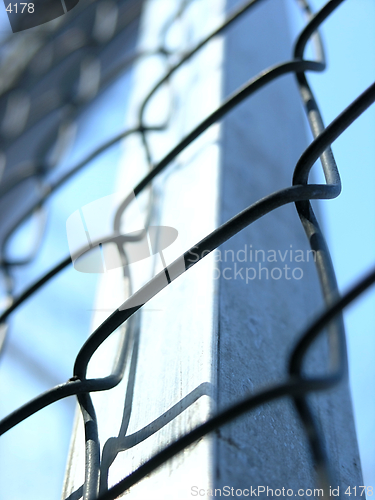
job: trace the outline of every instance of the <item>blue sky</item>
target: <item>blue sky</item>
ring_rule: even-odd
[[[2,415],[42,390],[69,377],[75,354],[89,332],[92,300],[95,288],[95,275],[81,276],[72,283],[77,274],[67,270],[21,309],[13,323],[13,333],[18,335],[14,345],[23,351],[23,358],[17,350],[0,365],[0,379],[2,383],[0,409]],[[343,291],[375,263],[375,139],[375,105],[367,112],[336,141],[333,148],[342,177],[343,191],[339,198],[322,203],[322,221],[332,253],[340,287]],[[347,0],[323,26],[322,31],[327,50],[328,68],[325,73],[309,76],[327,124],[375,79],[375,0]],[[2,437],[0,456],[0,484],[12,484],[12,490],[2,487],[0,499],[17,500],[27,491],[29,499],[59,498],[73,416],[73,403],[62,402],[48,409],[51,428],[45,429],[44,419],[36,416]],[[375,289],[347,311],[345,319],[347,325],[351,381],[356,422],[364,472],[364,484],[375,486],[375,364],[373,360],[375,352]],[[68,187],[57,194],[51,204],[51,215],[46,242],[54,242],[52,247],[45,246],[35,265],[27,271],[23,286],[68,254],[65,232],[65,223],[70,214],[93,199],[111,194],[120,150],[115,148],[98,159]],[[103,112],[109,101],[109,94],[105,94],[81,120],[80,139],[61,168],[71,165],[97,144],[97,121],[92,118],[97,112],[107,119],[101,123],[100,138],[104,141],[123,127],[126,105],[123,99],[125,89],[129,88],[130,78],[126,76],[111,89],[112,108]],[[25,352],[36,356],[40,369],[31,372],[25,369]],[[81,298],[79,302],[72,298],[70,304],[65,301],[70,289],[75,289]],[[67,354],[62,357],[56,348],[56,335],[60,335],[59,344],[63,344]],[[51,292],[62,298],[49,304],[48,312],[44,306]],[[42,347],[36,351],[35,344],[42,331],[49,334],[38,344]],[[323,0],[312,0],[316,9],[323,5]],[[113,176],[103,167],[113,165]],[[48,436],[42,444],[40,439],[41,435]],[[59,321],[59,332],[53,330]],[[85,199],[85,193],[90,193],[90,199]],[[65,335],[68,330],[74,335]]]

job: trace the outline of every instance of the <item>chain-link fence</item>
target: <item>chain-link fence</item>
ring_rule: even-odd
[[[162,123],[149,125],[145,117],[148,105],[159,90],[203,47],[215,37],[236,26],[236,22],[261,1],[252,0],[235,9],[217,29],[185,54],[171,50],[166,42],[169,29],[193,0],[183,1],[172,18],[166,23],[159,49],[151,53],[135,51],[134,44],[142,2],[135,0],[83,2],[66,15],[21,39],[3,39],[0,90],[2,177],[0,187],[2,222],[0,227],[2,272],[7,306],[1,316],[2,333],[1,342],[6,342],[7,320],[27,300],[55,276],[72,264],[72,256],[68,255],[33,284],[20,292],[15,281],[20,269],[36,258],[42,241],[49,198],[103,153],[130,136],[140,136],[149,170],[130,193],[125,193],[113,219],[112,234],[81,248],[78,256],[113,243],[116,250],[116,261],[123,265],[124,276],[129,284],[127,292],[129,298],[94,331],[76,355],[72,378],[35,398],[0,421],[1,435],[52,403],[76,395],[85,425],[86,453],[86,471],[83,498],[114,499],[188,446],[214,430],[258,406],[282,397],[288,397],[293,400],[309,441],[320,484],[328,497],[331,470],[335,465],[329,463],[315,417],[305,396],[313,391],[324,391],[336,385],[346,376],[347,365],[344,328],[341,311],[375,282],[374,269],[343,297],[339,295],[334,271],[325,241],[309,200],[336,198],[341,192],[340,176],[330,146],[375,100],[375,84],[371,86],[325,128],[318,105],[306,77],[306,71],[321,72],[326,68],[323,45],[317,30],[344,0],[330,0],[318,13],[313,13],[305,0],[297,2],[306,16],[306,25],[297,38],[291,59],[265,69],[242,86],[159,161],[155,163],[148,133],[162,131],[168,127],[170,116]],[[246,227],[277,208],[290,203],[294,203],[312,249],[317,254],[316,265],[326,306],[325,312],[303,332],[289,359],[288,380],[238,402],[169,445],[116,485],[98,496],[101,464],[96,415],[90,392],[110,390],[122,380],[126,367],[131,332],[137,327],[134,314],[153,297],[196,263]],[[216,229],[152,279],[134,294],[127,265],[131,260],[126,243],[143,240],[154,229],[151,225],[154,202],[152,183],[195,139],[242,102],[271,82],[289,73],[294,73],[313,138],[295,166],[292,184],[261,199]],[[156,55],[165,60],[168,70],[145,98],[139,110],[138,125],[107,140],[72,167],[63,171],[59,168],[63,155],[73,139],[76,120],[137,58],[151,58]],[[124,324],[127,325],[113,371],[106,378],[87,378],[87,367],[96,350],[113,332]],[[325,327],[329,331],[330,363],[328,375],[311,377],[303,373],[303,363],[311,345]],[[137,196],[148,190],[148,213],[144,230],[126,235],[121,234],[121,220]],[[31,230],[31,239],[21,256],[15,258],[9,250],[9,243],[16,232],[33,215],[37,225]],[[320,157],[326,184],[311,184],[308,179],[311,168]],[[305,47],[311,39],[314,46],[314,58],[305,58]],[[171,98],[169,115],[173,115],[173,96]]]

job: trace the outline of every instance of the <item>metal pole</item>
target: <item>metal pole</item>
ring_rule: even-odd
[[[128,337],[127,364],[124,380],[113,390],[92,395],[98,419],[102,458],[100,485],[102,493],[136,469],[152,455],[233,402],[286,378],[288,357],[301,332],[324,306],[311,250],[293,203],[274,211],[242,231],[173,282],[143,307],[125,333]],[[305,122],[294,77],[290,75],[276,80],[245,101],[220,122],[203,134],[172,163],[154,183],[152,224],[177,228],[177,241],[163,252],[167,265],[218,226],[260,198],[290,184],[294,167],[306,145]],[[291,401],[284,399],[262,406],[193,444],[127,491],[128,498],[181,499],[207,495],[219,489],[222,497],[253,488],[262,496],[267,496],[266,489],[292,491],[294,496],[310,496],[316,486],[316,475],[307,440]],[[260,2],[229,29],[206,45],[168,81],[147,110],[147,124],[155,124],[172,117],[166,132],[149,134],[151,155],[155,163],[220,104],[224,98],[266,67],[290,58],[292,43],[285,1]],[[345,489],[362,483],[350,398],[346,384],[337,389],[309,397],[335,474],[333,488]],[[209,0],[188,3],[175,26],[168,31],[172,43],[185,50],[204,38],[238,2]],[[169,18],[176,14],[176,3],[168,0],[150,0],[145,4],[139,50],[155,50]],[[147,163],[138,136],[126,141],[118,182],[120,195],[127,195],[147,171]],[[83,425],[79,414],[72,442],[63,499],[80,499],[84,480]],[[121,269],[114,269],[105,275],[98,293],[94,327],[106,318],[105,310],[117,308],[130,290]],[[158,60],[141,60],[136,66],[129,127],[135,125],[143,98],[166,69]],[[90,362],[89,376],[104,376],[110,373],[123,330],[119,331],[99,349]],[[159,255],[129,266],[136,290],[165,266]],[[308,358],[308,373],[326,370],[328,342],[319,339]],[[151,196],[149,190],[137,198],[141,220]]]

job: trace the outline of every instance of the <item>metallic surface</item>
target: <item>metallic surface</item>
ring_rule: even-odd
[[[149,139],[149,129],[159,130],[168,124],[157,124],[152,127],[145,124],[144,112],[149,96],[140,107],[140,121],[116,138],[101,147],[66,175],[72,175],[113,143],[127,135],[140,135],[149,163],[143,178],[134,183],[134,194],[148,193],[145,227],[154,216],[151,190],[147,191],[152,181],[162,174],[185,148],[211,126],[258,90],[287,73],[295,74],[300,93],[314,138],[295,165],[292,185],[269,192],[227,220],[200,240],[168,266],[169,280],[165,280],[165,268],[132,295],[133,288],[124,266],[124,280],[128,283],[127,298],[92,334],[77,355],[72,378],[38,397],[1,421],[0,430],[2,434],[44,407],[70,395],[77,395],[85,424],[86,454],[86,470],[83,490],[79,493],[86,499],[106,499],[115,498],[191,444],[242,414],[275,399],[288,397],[294,403],[310,444],[319,483],[328,497],[328,485],[335,483],[327,456],[321,430],[307,397],[308,393],[331,389],[345,377],[347,369],[345,338],[341,316],[341,310],[375,281],[374,271],[344,298],[339,298],[334,272],[326,245],[309,200],[334,198],[339,195],[341,187],[339,174],[330,146],[343,131],[375,101],[375,85],[371,86],[327,127],[323,126],[318,107],[305,76],[305,71],[323,71],[325,67],[324,55],[320,40],[314,32],[325,19],[332,14],[342,1],[332,0],[315,16],[310,13],[307,2],[299,2],[309,17],[308,23],[296,42],[293,59],[269,67],[234,92],[214,111],[181,140],[164,158],[154,161]],[[161,450],[116,485],[98,495],[100,484],[99,470],[101,466],[97,422],[94,406],[90,393],[110,389],[118,385],[129,368],[129,355],[137,341],[139,311],[143,306],[182,274],[218,247],[264,216],[283,206],[294,203],[312,248],[317,252],[316,267],[321,285],[326,309],[312,327],[303,326],[295,348],[291,350],[284,383],[277,383],[242,399],[195,428]],[[35,153],[35,160],[27,163],[16,143],[29,130],[46,120],[40,134],[50,147],[56,139],[59,127],[47,123],[47,117],[52,119],[55,111],[59,113],[57,124],[63,119],[66,126],[84,103],[86,97],[92,98],[90,86],[82,84],[87,90],[73,101],[70,93],[72,81],[63,82],[59,100],[37,108],[39,112],[26,117],[21,114],[18,122],[7,128],[14,135],[1,139],[6,163],[2,180],[6,186],[2,191],[2,205],[6,220],[1,229],[2,246],[1,259],[3,272],[9,279],[9,300],[14,301],[1,317],[2,323],[25,300],[52,277],[72,263],[69,256],[18,298],[13,296],[11,282],[12,266],[16,264],[3,255],[6,241],[31,210],[39,210],[51,192],[64,182],[63,178],[52,183],[45,183],[46,173],[50,167],[43,154],[49,149],[43,143]],[[126,323],[126,334],[119,341],[117,358],[111,375],[92,378],[88,376],[88,365],[100,345]],[[313,341],[326,326],[328,333],[329,367],[324,375],[308,375],[302,371],[302,364]],[[2,109],[6,120],[9,106],[14,106],[14,88],[16,84],[23,93],[16,96],[25,105],[28,90],[35,83],[32,76],[23,76],[21,67],[10,85],[4,84]],[[35,181],[34,194],[27,206],[23,206],[18,213],[6,209],[9,205],[8,190],[19,190],[30,181]],[[308,183],[309,173],[314,163],[320,156],[326,180],[324,185]],[[185,64],[191,55],[203,47],[204,43],[200,43],[171,68],[154,88],[154,92]],[[261,1],[253,0],[240,9],[218,30],[214,30],[214,35],[228,27],[235,29],[234,21]],[[114,223],[114,239],[118,237],[120,217],[131,208],[131,197],[127,196],[120,204],[117,217]],[[304,60],[305,44],[313,35],[316,43],[316,60]],[[126,244],[118,249],[126,265]],[[191,256],[193,251],[200,257],[193,263]],[[161,47],[158,53],[167,54],[165,48]],[[68,108],[63,107],[64,99],[68,100]],[[89,79],[96,69],[92,65]],[[137,2],[130,2],[137,11]],[[208,389],[204,387],[201,394],[206,394]],[[184,2],[182,10],[187,6],[189,2]]]

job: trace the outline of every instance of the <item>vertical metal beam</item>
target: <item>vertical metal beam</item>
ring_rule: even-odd
[[[226,274],[232,278],[220,280],[219,324],[220,328],[219,348],[218,393],[219,407],[223,407],[248,393],[281,381],[285,378],[289,355],[301,332],[323,307],[322,296],[309,244],[293,204],[277,209],[242,232],[225,245],[225,249],[235,252],[235,263],[231,259],[231,252],[221,251],[223,260],[221,267],[230,267]],[[306,146],[304,119],[294,76],[290,75],[278,79],[248,100],[223,121],[220,218],[222,223],[258,199],[290,184],[295,164]],[[221,486],[228,484],[243,489],[249,485],[277,488],[315,488],[316,480],[305,435],[292,404],[288,399],[261,407],[237,422],[218,431],[216,459],[216,483]],[[288,18],[287,1],[269,1],[263,3],[226,36],[224,63],[224,92],[228,94],[266,67],[290,59],[293,43]],[[335,485],[345,489],[362,483],[349,390],[345,383],[338,389],[309,398],[320,423],[328,454],[336,474]],[[323,338],[309,356],[308,373],[323,373],[327,364],[327,347]],[[239,2],[228,0],[228,7]],[[247,271],[250,279],[246,282]]]
[[[102,489],[115,484],[162,448],[222,408],[244,396],[285,378],[287,357],[299,334],[322,305],[321,296],[312,256],[294,206],[287,206],[272,213],[231,239],[227,244],[192,268],[154,298],[137,314],[139,327],[130,339],[126,374],[123,383],[107,393],[94,395],[103,452]],[[220,224],[261,197],[290,184],[293,168],[306,143],[302,111],[293,77],[283,77],[242,104],[219,125],[213,126],[187,149],[153,184],[157,210],[153,214],[153,224],[178,228],[179,234],[176,244],[165,250],[167,265]],[[304,433],[290,403],[283,400],[260,408],[196,443],[135,486],[127,494],[129,498],[188,499],[211,489],[259,487],[297,489],[315,488],[315,475]],[[162,95],[156,96],[147,112],[147,124],[161,123],[173,95],[173,110],[167,132],[149,135],[153,158],[158,159],[222,102],[222,98],[269,65],[289,58],[292,44],[284,0],[268,0],[247,14],[226,35],[215,38],[171,78]],[[326,447],[338,473],[336,486],[358,485],[361,481],[349,393],[345,385],[339,390],[311,398],[326,438]],[[176,27],[168,33],[172,40],[185,50],[201,39],[223,20],[226,10],[239,2],[206,0],[188,4]],[[140,50],[156,50],[166,22],[177,10],[173,0],[149,0],[144,9]],[[134,137],[126,141],[119,180],[120,196],[124,197],[148,169],[139,137]],[[99,291],[94,326],[105,320],[105,309],[117,308],[126,297],[126,287],[121,270],[112,270],[104,277]],[[84,473],[82,425],[78,415],[63,498],[80,499]],[[129,127],[134,125],[139,107],[150,86],[167,68],[156,58],[138,62],[135,73],[133,109],[128,120]],[[94,356],[90,366],[90,377],[109,374],[121,332],[117,332]],[[136,289],[162,268],[157,255],[154,259],[130,265]],[[309,358],[309,369],[324,369],[325,343],[323,339]],[[139,200],[139,206],[147,205],[147,193]]]

